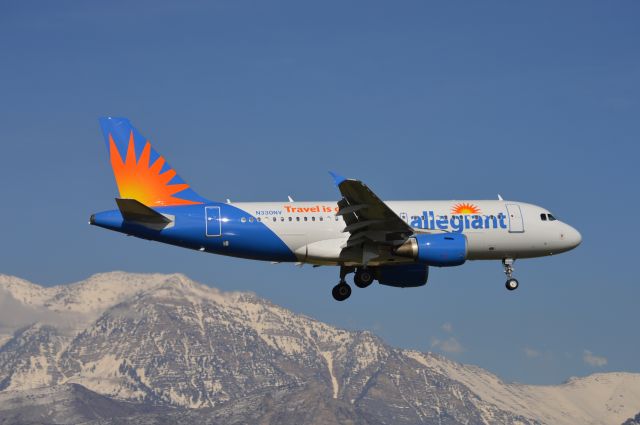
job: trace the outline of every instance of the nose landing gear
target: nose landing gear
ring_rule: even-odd
[[[505,284],[506,288],[510,291],[517,289],[519,285],[518,280],[512,277],[513,271],[514,271],[513,264],[515,260],[510,258],[506,258],[502,260],[504,271],[508,278]]]
[[[517,289],[519,285],[519,284],[516,278],[511,278],[507,280],[505,285],[507,289],[511,291]]]

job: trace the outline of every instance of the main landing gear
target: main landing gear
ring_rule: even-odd
[[[361,288],[365,288],[372,284],[375,278],[372,270],[365,268],[361,268],[356,271],[354,277],[354,282],[357,287]]]
[[[514,271],[513,264],[515,260],[510,258],[505,258],[502,262],[504,267],[504,271],[508,278],[505,284],[507,290],[512,291],[518,288],[519,285],[518,280],[512,277],[513,271]]]
[[[340,266],[340,282],[332,289],[332,294],[335,300],[339,301],[343,301],[347,299],[351,294],[351,287],[347,284],[345,279],[347,274],[351,273],[355,271],[355,267]]]
[[[333,288],[332,293],[335,300],[340,301],[346,300],[351,294],[351,287],[346,282],[345,278],[350,273],[354,273],[354,282],[357,287],[361,288],[365,288],[372,284],[375,279],[375,276],[373,270],[368,268],[356,268],[352,266],[340,266],[340,282]]]
[[[350,286],[345,282],[340,282],[332,289],[332,294],[335,300],[339,301],[343,301],[347,299],[351,294],[352,291]]]

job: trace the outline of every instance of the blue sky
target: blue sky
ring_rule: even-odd
[[[101,271],[178,272],[225,290],[251,290],[281,305],[341,327],[372,330],[393,345],[442,352],[456,360],[477,364],[508,380],[532,383],[559,383],[570,376],[617,370],[640,372],[637,308],[640,290],[637,274],[638,167],[640,124],[640,5],[636,2],[290,2],[32,2],[4,2],[0,7],[0,141],[2,148],[0,220],[2,224],[0,271],[49,285],[72,282]],[[499,262],[471,262],[460,268],[432,270],[428,287],[401,290],[377,285],[355,292],[347,303],[334,303],[329,291],[337,281],[337,269],[275,265],[207,255],[126,237],[86,225],[90,213],[113,208],[116,191],[97,120],[102,115],[127,116],[198,192],[212,199],[242,201],[338,199],[327,169],[362,179],[384,199],[494,199],[499,192],[506,198],[541,204],[582,232],[583,244],[576,250],[557,257],[516,262],[519,290],[508,294]]]

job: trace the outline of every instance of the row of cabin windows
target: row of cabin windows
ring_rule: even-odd
[[[301,221],[301,216],[296,216],[295,219],[296,222],[305,221],[314,221],[312,222],[319,221],[319,222],[328,221],[326,222],[332,221],[332,216],[326,216],[326,221],[324,216],[318,216],[320,217],[312,216],[310,217],[304,216]],[[242,217],[241,220],[242,223],[246,223],[247,221],[251,223],[257,220],[259,222],[265,222],[269,221],[269,218],[258,217],[257,219],[253,217],[245,218],[247,217]],[[275,216],[271,218],[273,222],[277,222],[279,218]],[[279,221],[284,222],[286,221],[284,216],[281,216]],[[294,221],[293,217],[289,216],[287,221],[291,222]],[[335,221],[339,221],[340,217],[335,215]]]
[[[461,220],[464,216],[468,216],[472,219],[477,219],[481,217],[478,215],[461,215],[457,216],[452,214],[451,218],[456,217],[460,218]],[[449,218],[447,215],[435,215],[435,220],[441,219],[445,219],[445,220]],[[426,217],[424,216],[411,216],[411,220],[426,219]],[[496,218],[496,216],[492,215],[488,216],[492,219]]]
[[[541,212],[540,217],[542,221],[555,221],[557,220],[552,214],[542,213]],[[248,219],[249,222],[253,222],[256,220],[260,222],[263,221],[268,221],[268,218],[259,217],[255,220],[253,216]],[[302,219],[304,221],[316,221],[316,217],[314,216],[309,217],[305,215]],[[446,215],[442,216],[435,216],[436,220],[441,218],[446,219],[449,217]],[[318,216],[317,221],[321,222],[325,220],[323,216]],[[296,216],[294,220],[298,222],[302,221],[301,220],[301,216]],[[289,222],[294,222],[293,217],[289,216],[287,218]],[[243,223],[247,222],[247,218],[242,216],[241,221]],[[272,217],[272,222],[277,222],[279,217]],[[285,217],[281,215],[280,220],[281,222],[285,222]],[[332,216],[327,216],[326,221],[332,221]],[[476,215],[472,215],[471,218],[476,219],[481,216]],[[411,219],[414,220],[421,218],[417,216],[412,216]],[[339,221],[339,216],[334,216],[335,221]],[[489,218],[493,219],[495,218],[492,214]],[[460,218],[464,217],[461,214]]]

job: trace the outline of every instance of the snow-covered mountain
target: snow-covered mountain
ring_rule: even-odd
[[[121,406],[137,424],[166,423],[167,418],[189,418],[189,423],[264,423],[523,424],[620,424],[640,411],[640,374],[622,373],[597,374],[555,386],[535,386],[506,383],[482,368],[456,363],[438,355],[392,348],[369,332],[345,331],[289,311],[249,293],[224,293],[192,281],[182,275],[147,275],[116,272],[96,275],[79,283],[45,288],[14,277],[0,275],[0,329],[5,336],[0,342],[0,418],[27,418],[31,421],[43,421],[48,413],[59,423],[88,422],[108,423]],[[103,409],[98,412],[86,407],[89,399]],[[63,413],[58,407],[60,399],[66,400]],[[28,409],[38,399],[39,410]],[[124,423],[123,414],[115,422]]]

